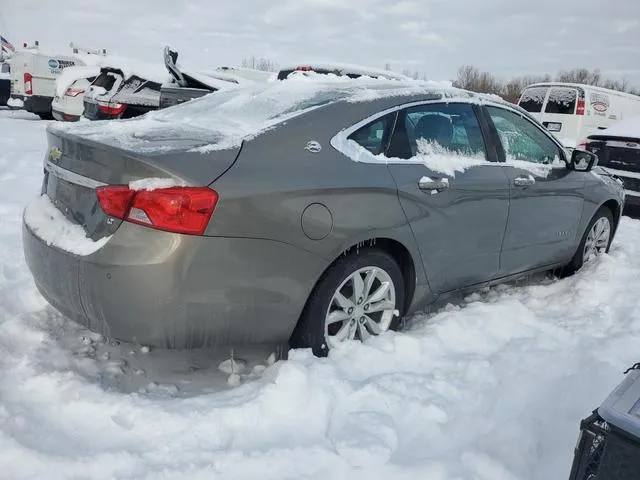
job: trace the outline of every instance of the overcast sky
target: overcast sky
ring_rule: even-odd
[[[179,49],[183,63],[211,66],[237,63],[251,55],[267,57],[281,64],[302,61],[306,59],[330,60],[382,67],[388,62],[397,71],[407,68],[424,72],[431,80],[453,79],[460,64],[472,64],[502,77],[549,72],[577,67],[600,68],[604,74],[616,79],[625,78],[640,88],[640,0],[448,0],[46,0],[0,0],[0,29],[15,44],[34,39],[58,48],[73,40],[133,57],[161,61],[161,47],[168,43]]]

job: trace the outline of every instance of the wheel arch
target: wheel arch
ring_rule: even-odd
[[[325,277],[331,269],[341,258],[354,252],[370,250],[377,250],[385,252],[393,258],[399,266],[403,276],[404,284],[404,311],[406,312],[412,303],[416,288],[420,280],[420,273],[423,268],[420,262],[420,257],[416,257],[405,244],[397,239],[386,236],[379,237],[369,237],[358,241],[354,241],[334,255],[332,260],[317,278],[299,315],[291,335],[293,337],[309,304],[310,300],[318,285]]]

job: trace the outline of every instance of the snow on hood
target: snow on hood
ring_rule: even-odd
[[[88,65],[86,66],[76,66],[64,68],[56,80],[56,94],[58,97],[62,97],[68,88],[77,80],[97,76],[100,72],[100,68],[93,65]]]
[[[467,92],[451,88],[435,82],[402,82],[367,78],[349,79],[336,76],[319,75],[308,77],[298,77],[282,81],[236,88],[201,97],[177,106],[152,112],[132,120],[83,123],[78,124],[55,122],[48,127],[50,132],[65,132],[130,149],[147,152],[172,150],[166,143],[180,141],[186,138],[208,139],[206,143],[193,147],[201,147],[200,151],[204,152],[238,147],[244,139],[260,134],[281,122],[311,109],[339,101],[364,102],[387,97],[440,93],[451,97],[468,96]],[[154,135],[161,131],[163,142],[153,141]],[[178,136],[170,137],[169,131]]]
[[[640,115],[615,123],[610,127],[595,134],[592,136],[604,136],[626,138],[635,138],[640,139]]]

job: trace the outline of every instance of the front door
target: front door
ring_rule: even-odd
[[[506,161],[503,168],[510,182],[510,211],[501,254],[501,273],[507,275],[570,260],[579,240],[578,226],[582,215],[585,173],[567,169],[566,153],[550,138],[548,133],[520,114],[506,108],[487,106],[486,110],[498,134]]]
[[[504,170],[499,165],[494,151],[488,152],[475,108],[467,103],[430,103],[404,109],[399,112],[386,154],[390,171],[398,187],[399,198],[417,242],[432,291],[438,294],[490,280],[498,276],[500,252],[508,214],[509,186]]]

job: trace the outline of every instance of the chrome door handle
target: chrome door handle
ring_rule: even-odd
[[[434,193],[440,192],[444,190],[449,188],[449,183],[447,179],[439,180],[435,180],[437,181],[432,180],[420,179],[418,183],[419,190],[428,191]]]
[[[535,178],[532,176],[520,176],[515,178],[513,182],[515,186],[523,187],[530,186],[535,184]]]

